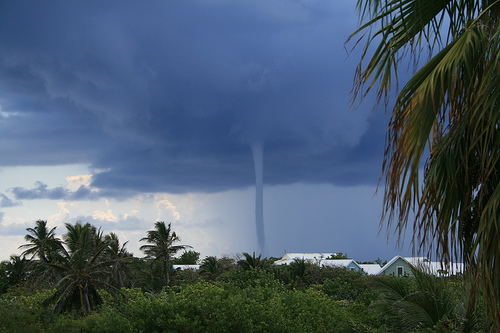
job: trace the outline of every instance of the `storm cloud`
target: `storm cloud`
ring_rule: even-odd
[[[65,1],[41,2],[13,1],[0,3],[0,166],[34,165],[89,164],[94,171],[92,186],[118,195],[130,192],[214,192],[254,185],[251,145],[262,144],[264,153],[264,183],[270,185],[301,183],[327,183],[339,185],[373,184],[377,182],[383,148],[384,121],[381,116],[372,117],[370,107],[353,111],[349,110],[349,96],[355,64],[347,58],[343,43],[355,28],[354,4],[337,1],[153,1],[145,3],[134,1]],[[62,199],[88,198],[92,189],[85,187],[74,193],[60,188],[48,189],[42,182],[32,189],[12,188],[17,199],[49,198]]]
[[[49,188],[48,185],[38,181],[33,188],[29,189],[21,187],[15,187],[10,190],[14,195],[17,200],[35,200],[39,199],[60,200],[96,200],[100,198],[100,195],[96,192],[83,185],[80,186],[77,190],[73,191],[67,189],[62,187]]]

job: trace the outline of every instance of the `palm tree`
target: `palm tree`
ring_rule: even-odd
[[[54,254],[61,249],[61,240],[55,237],[55,227],[49,230],[47,227],[47,221],[41,220],[37,220],[34,228],[28,228],[26,229],[28,233],[25,237],[25,239],[28,243],[18,247],[26,250],[20,255],[24,257],[29,256],[32,258],[36,256],[43,262],[48,262],[52,261]]]
[[[54,261],[62,252],[64,250],[60,239],[55,236],[55,231],[56,227],[49,229],[47,226],[47,221],[41,220],[37,220],[35,223],[35,227],[26,229],[28,233],[25,237],[25,241],[29,242],[18,247],[26,250],[20,255],[23,257],[30,257],[30,264],[33,279],[32,282],[37,283],[41,283],[47,287],[52,288],[58,279],[58,277],[53,270],[47,268],[45,264]],[[38,260],[31,260],[37,256]]]
[[[385,181],[384,212],[382,219],[389,227],[395,222],[401,239],[410,219],[414,219],[413,228],[414,249],[436,253],[442,261],[461,260],[481,277],[485,302],[493,319],[493,330],[500,330],[500,261],[495,259],[500,255],[500,122],[500,0],[459,0],[437,1],[405,0],[358,0],[358,8],[362,22],[360,28],[353,35],[363,34],[368,39],[357,71],[353,98],[363,97],[378,81],[378,98],[388,101],[393,80],[398,80],[398,67],[404,54],[409,56],[409,61],[419,62],[421,51],[427,47],[430,54],[429,59],[409,80],[398,94],[393,106],[387,137],[383,172]],[[425,158],[425,173],[421,180],[420,168]],[[372,52],[371,43],[378,44]],[[371,28],[378,29],[372,35]],[[364,61],[371,54],[371,59]]]
[[[414,278],[410,279],[392,276],[381,276],[374,279],[375,285],[381,293],[382,300],[374,305],[382,309],[385,316],[389,316],[389,320],[397,331],[415,331],[419,328],[435,329],[439,325],[448,325],[451,332],[453,326],[463,332],[476,332],[481,330],[474,313],[475,307],[472,303],[467,304],[466,299],[472,295],[464,292],[462,301],[454,296],[454,287],[450,285],[450,281],[431,274],[422,267],[411,267]]]
[[[126,277],[131,277],[132,273],[131,272],[130,265],[133,258],[132,254],[127,251],[126,248],[128,241],[121,245],[117,235],[111,232],[110,234],[105,236],[105,240],[107,247],[105,251],[105,255],[107,260],[111,261],[111,270],[110,283],[114,285],[119,288],[123,288],[125,286],[124,279]]]
[[[266,258],[261,259],[261,253],[257,258],[254,251],[252,256],[249,253],[245,252],[243,253],[244,259],[239,260],[237,263],[243,270],[247,270],[256,269],[258,268],[263,269],[268,265],[267,260]]]
[[[154,260],[149,262],[146,260],[137,258],[133,263],[134,275],[137,279],[137,283],[140,288],[147,291],[151,293],[162,291],[165,284],[164,270],[162,262]]]
[[[206,258],[202,260],[200,267],[200,275],[205,276],[206,278],[210,280],[214,280],[221,275],[224,270],[221,264],[217,258],[218,257],[212,256],[207,256]]]
[[[293,262],[291,264],[290,262],[289,270],[293,278],[302,281],[306,276],[308,268],[313,264],[309,262],[304,258],[295,258]]]
[[[62,277],[55,287],[56,289],[54,293],[44,301],[44,304],[54,303],[53,310],[57,312],[67,310],[80,309],[85,313],[87,313],[103,302],[98,290],[102,288],[110,291],[113,295],[120,292],[119,290],[107,282],[110,274],[109,268],[112,263],[105,258],[103,254],[107,247],[107,243],[99,239],[103,237],[98,229],[88,223],[84,224],[78,222],[74,225],[66,224],[67,233],[64,236],[64,243],[67,247],[55,262],[45,264]]]
[[[149,230],[146,237],[140,239],[140,242],[146,242],[150,244],[140,246],[140,250],[144,251],[147,256],[148,257],[162,262],[163,270],[166,280],[166,285],[168,285],[170,281],[170,269],[172,256],[180,250],[192,247],[188,245],[173,245],[181,240],[171,229],[171,223],[169,223],[167,227],[163,221],[156,222],[153,230]]]
[[[10,286],[10,283],[8,273],[9,261],[5,260],[0,262],[0,295],[6,292]]]
[[[4,270],[3,272],[7,281],[9,286],[12,286],[20,283],[26,280],[28,276],[27,277],[29,262],[26,258],[22,256],[12,255],[8,261],[3,261],[2,264]]]
[[[86,255],[90,255],[98,251],[102,251],[102,249],[106,248],[107,244],[104,238],[103,233],[100,228],[98,229],[94,226],[87,222],[88,223],[83,224],[79,221],[73,225],[67,223],[65,224],[67,232],[64,236],[64,243],[67,249],[70,253],[74,253],[83,251]]]
[[[173,260],[174,265],[197,265],[199,261],[199,259],[200,253],[192,250],[188,250],[190,251],[185,251],[178,257]]]

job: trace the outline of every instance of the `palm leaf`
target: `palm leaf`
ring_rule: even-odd
[[[446,0],[433,1],[417,0],[361,0],[357,2],[361,19],[366,21],[352,36],[365,32],[367,41],[356,75],[353,98],[361,98],[378,82],[378,99],[388,98],[392,79],[398,80],[398,67],[405,59],[419,63],[422,47],[427,46],[430,58],[408,81],[398,94],[393,108],[387,136],[383,172],[385,179],[384,212],[382,220],[390,228],[395,221],[400,240],[413,217],[413,244],[416,249],[436,253],[443,261],[462,260],[470,267],[477,267],[489,312],[493,317],[493,330],[500,329],[500,264],[495,258],[500,254],[500,173],[500,103],[500,54],[500,0]],[[420,175],[425,160],[424,178]],[[379,44],[373,50],[371,43]],[[364,59],[371,56],[366,65]]]

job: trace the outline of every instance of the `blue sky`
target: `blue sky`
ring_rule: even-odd
[[[170,221],[184,243],[192,246],[204,256],[259,251],[255,227],[255,177],[251,145],[263,146],[264,220],[267,255],[280,256],[285,252],[343,252],[358,260],[390,259],[396,254],[408,254],[408,246],[396,250],[394,237],[387,240],[385,233],[377,234],[382,206],[381,194],[375,195],[381,168],[387,120],[383,110],[373,113],[374,103],[370,95],[355,111],[349,107],[350,92],[359,51],[347,56],[344,43],[358,22],[353,3],[342,1],[218,1],[99,1],[1,2],[0,7],[0,222],[0,260],[18,252],[26,227],[31,227],[37,219],[48,220],[61,236],[65,223],[90,222],[117,233],[135,255],[141,256],[138,242],[157,220]]]

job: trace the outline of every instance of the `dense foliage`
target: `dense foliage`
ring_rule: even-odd
[[[305,260],[297,260],[290,265],[273,266],[270,259],[246,253],[230,258],[207,257],[201,261],[200,269],[173,270],[170,266],[168,285],[165,276],[165,259],[158,260],[150,254],[147,258],[137,258],[128,253],[115,234],[104,235],[101,230],[89,224],[78,223],[74,225],[66,225],[67,232],[59,242],[53,233],[54,249],[29,252],[33,259],[13,256],[10,261],[1,262],[0,288],[0,332],[283,332],[395,332],[460,331],[479,332],[483,326],[484,311],[469,306],[475,302],[468,302],[466,290],[461,278],[445,279],[414,271],[415,278],[372,277],[337,267],[321,267]],[[186,251],[177,258],[171,257],[171,261],[188,257],[190,262],[200,254],[194,251]],[[40,274],[51,278],[43,280]]]

